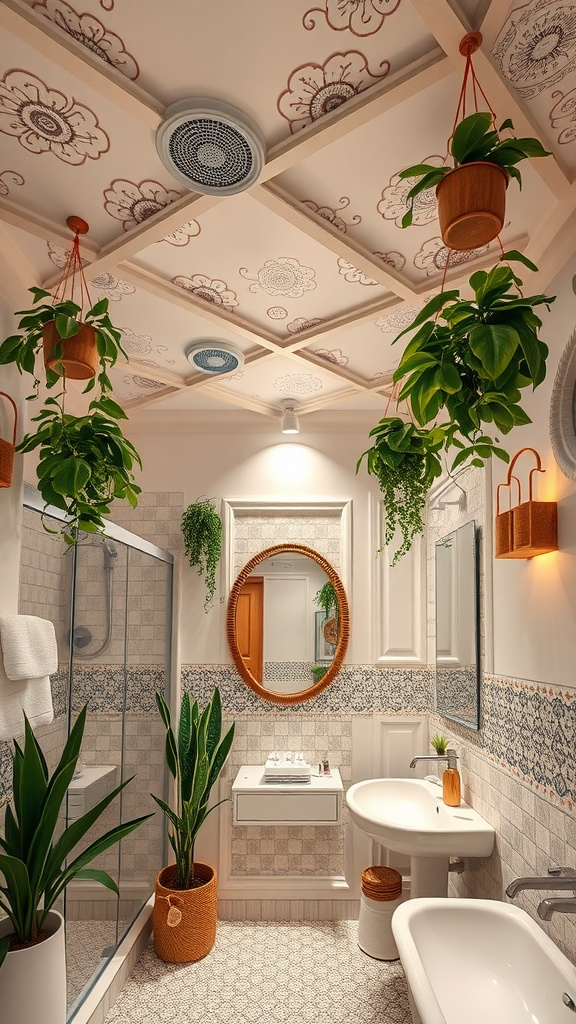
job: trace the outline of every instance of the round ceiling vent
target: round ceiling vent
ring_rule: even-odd
[[[203,373],[213,375],[228,373],[239,369],[243,366],[244,360],[243,353],[232,344],[218,339],[203,339],[202,341],[192,344],[186,351],[186,357],[193,367]]]
[[[257,125],[246,115],[235,107],[216,100],[192,98],[176,102],[167,108],[164,120],[157,130],[156,147],[162,161],[172,175],[191,190],[210,195],[229,195],[238,193],[250,187],[258,178],[265,159],[265,141]]]

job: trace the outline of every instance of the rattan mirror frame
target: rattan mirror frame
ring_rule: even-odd
[[[228,602],[226,628],[228,644],[234,664],[243,681],[264,700],[277,704],[291,705],[312,699],[328,687],[338,674],[342,665],[348,645],[350,628],[349,606],[343,584],[334,568],[325,558],[312,548],[298,544],[283,543],[262,550],[246,563],[233,584]],[[236,614],[238,599],[244,583],[258,565],[266,559],[285,553],[294,553],[307,556],[315,561],[325,573],[334,587],[338,601],[340,629],[338,642],[332,663],[323,678],[301,692],[284,694],[269,690],[262,686],[247,669],[240,652],[236,638]]]

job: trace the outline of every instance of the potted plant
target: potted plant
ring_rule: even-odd
[[[98,379],[102,393],[112,389],[107,372],[121,354],[128,358],[121,345],[121,332],[112,325],[108,312],[109,299],[101,299],[83,315],[81,306],[69,299],[55,302],[45,302],[40,300],[50,299],[50,293],[34,286],[28,290],[34,295],[34,305],[30,309],[18,311],[16,315],[21,317],[18,326],[19,333],[6,338],[0,346],[0,364],[15,363],[20,371],[31,374],[34,378],[35,396],[38,391],[39,381],[35,373],[36,355],[43,349],[47,388],[53,387],[61,375],[74,379],[89,379],[86,390],[92,389],[99,366]]]
[[[458,451],[451,465],[451,472],[468,462],[479,467],[494,455],[508,463],[510,455],[498,446],[497,440],[484,432],[485,427],[504,433],[531,420],[521,405],[521,389],[538,386],[545,377],[548,348],[538,335],[543,323],[533,310],[541,304],[549,308],[555,297],[541,295],[523,296],[520,281],[509,266],[497,266],[489,271],[477,271],[468,279],[474,297],[462,297],[459,290],[444,292],[431,299],[395,341],[418,328],[403,353],[393,379],[403,383],[398,398],[406,401],[415,423],[406,423],[398,417],[384,418],[370,434],[377,439],[359,461],[366,457],[368,471],[379,477],[387,515],[385,544],[391,540],[396,525],[400,525],[404,540],[393,561],[410,548],[412,537],[423,529],[421,514],[429,487],[442,470],[441,454],[456,446]],[[536,272],[536,266],[515,250],[502,255],[501,260],[518,260]],[[441,423],[434,422],[442,414]]]
[[[63,918],[53,907],[72,878],[88,878],[104,885],[118,895],[117,885],[106,871],[85,867],[97,856],[134,830],[151,815],[146,815],[114,827],[79,852],[77,846],[108,806],[131,780],[124,781],[85,814],[60,831],[60,818],[68,787],[75,773],[84,731],[87,707],[83,707],[71,731],[56,768],[50,777],[44,755],[26,717],[24,747],[15,742],[12,754],[13,778],[13,806],[6,803],[3,836],[0,840],[0,871],[5,878],[0,893],[0,908],[8,915],[0,924],[0,1003],[4,1024],[30,1024],[33,1020],[47,1024],[64,1024],[66,1017],[66,983]]]
[[[209,499],[203,500],[198,499],[185,510],[182,517],[181,526],[184,539],[185,553],[192,568],[197,567],[197,574],[205,577],[206,593],[204,608],[207,612],[213,600],[216,588],[216,570],[221,556],[222,524],[213,502]]]
[[[45,502],[65,511],[70,518],[60,531],[68,544],[75,543],[78,529],[90,532],[104,532],[106,524],[103,517],[110,513],[110,503],[115,499],[125,499],[135,508],[141,488],[134,482],[132,470],[134,463],[141,467],[140,457],[131,442],[123,436],[118,420],[127,418],[122,408],[107,395],[102,395],[90,403],[87,415],[73,416],[64,412],[64,393],[56,398],[47,398],[43,409],[32,421],[40,423],[35,433],[28,433],[17,447],[17,452],[29,452],[39,448],[39,462],[37,468],[38,488]]]
[[[513,122],[507,118],[496,131],[493,115],[487,111],[479,111],[469,115],[458,124],[449,142],[449,153],[452,158],[452,166],[437,167],[427,164],[420,164],[409,167],[398,173],[401,179],[417,179],[406,196],[408,209],[402,220],[403,228],[412,224],[414,198],[424,191],[435,187],[442,239],[449,248],[457,250],[469,250],[486,244],[499,234],[504,223],[506,190],[510,176],[516,179],[521,187],[521,174],[517,166],[522,160],[550,155],[536,138],[500,138],[499,132],[513,129]]]
[[[315,683],[319,683],[330,667],[330,665],[323,665],[318,664],[310,666],[311,673],[313,677]]]
[[[338,598],[333,583],[328,579],[325,584],[319,589],[314,598],[314,602],[324,611],[325,619],[322,629],[325,640],[330,643],[336,644],[338,640],[339,620],[339,613]]]
[[[230,751],[234,734],[234,723],[222,738],[222,714],[219,690],[215,688],[205,709],[201,713],[197,702],[191,703],[189,693],[182,697],[177,737],[172,728],[170,712],[163,695],[156,693],[157,706],[166,730],[166,757],[169,771],[175,782],[175,809],[157,797],[153,797],[166,815],[170,827],[169,838],[176,862],[161,870],[156,881],[153,921],[155,951],[162,960],[172,963],[188,963],[201,959],[210,951],[215,941],[217,913],[217,879],[215,869],[209,865],[193,861],[196,836],[209,813],[224,801],[208,806],[211,791],[221,772]]]
[[[449,739],[442,734],[436,733],[430,738],[430,743],[435,752],[439,756],[446,755]]]

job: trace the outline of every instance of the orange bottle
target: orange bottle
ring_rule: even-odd
[[[461,802],[461,783],[459,771],[456,766],[457,762],[457,756],[455,750],[449,748],[446,753],[448,760],[448,765],[443,775],[443,801],[448,806],[459,806]]]

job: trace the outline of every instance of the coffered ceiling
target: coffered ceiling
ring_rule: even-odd
[[[212,0],[207,4],[192,0],[2,0],[0,7],[0,207],[2,248],[32,284],[54,284],[72,239],[65,218],[76,213],[91,224],[82,246],[92,297],[108,296],[113,322],[122,329],[129,360],[113,370],[114,390],[127,409],[190,411],[244,409],[277,419],[284,398],[296,399],[301,415],[321,409],[387,411],[398,353],[391,341],[427,298],[441,287],[448,254],[440,238],[433,193],[417,205],[414,228],[401,229],[406,186],[396,172],[424,159],[443,160],[459,94],[464,63],[457,46],[467,30],[480,29],[485,41],[474,57],[477,74],[499,119],[511,117],[518,135],[537,135],[554,156],[523,165],[523,189],[511,183],[502,245],[521,249],[539,265],[538,287],[543,289],[576,248],[576,1],[464,0]],[[257,125],[267,153],[256,181],[239,195],[202,195],[190,191],[168,171],[157,152],[156,134],[168,105],[187,98],[232,104]],[[189,345],[207,338],[234,344],[243,352],[245,364],[229,374],[209,377],[192,368],[184,354]],[[495,263],[500,250],[497,241],[478,251],[452,254],[446,280],[464,282],[474,267]]]

